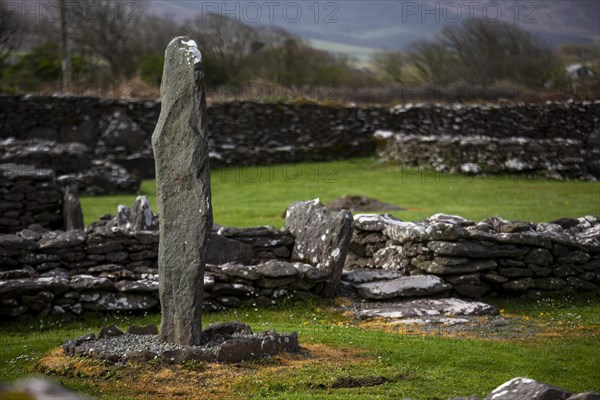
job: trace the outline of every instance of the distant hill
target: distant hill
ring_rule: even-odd
[[[149,11],[155,13],[166,13],[181,21],[200,13],[220,13],[250,24],[274,24],[308,40],[316,47],[352,55],[364,59],[373,51],[380,49],[404,50],[414,40],[432,38],[446,24],[459,22],[469,18],[486,18],[490,20],[500,19],[517,23],[524,28],[538,34],[552,47],[560,43],[592,43],[594,39],[600,37],[600,0],[492,1],[488,0],[468,1],[444,1],[434,0],[412,1],[385,0],[355,1],[287,1],[270,2],[239,0],[234,2],[220,1],[168,0],[151,0],[146,2]]]

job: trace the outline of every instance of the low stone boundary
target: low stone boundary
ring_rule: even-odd
[[[58,143],[53,141],[39,140],[17,140],[11,138],[4,140],[0,140],[0,164],[6,163],[24,165],[42,169],[49,169],[54,170],[58,184],[62,187],[76,187],[79,192],[91,195],[106,194],[125,192],[131,193],[137,191],[141,182],[139,178],[128,173],[126,169],[106,159],[98,159],[90,149],[84,145],[76,142],[68,143]]]
[[[346,278],[362,297],[369,299],[389,299],[414,295],[429,296],[444,294],[473,298],[510,294],[524,294],[535,298],[551,292],[571,288],[577,290],[597,289],[600,284],[600,218],[591,216],[576,219],[565,218],[547,223],[508,221],[494,216],[478,223],[456,216],[437,214],[422,222],[403,222],[386,215],[355,215],[355,227],[345,268],[354,271],[346,274]]]
[[[49,169],[38,169],[27,165],[7,164],[0,164],[0,233],[15,232],[35,223],[47,228],[58,229],[63,228],[62,206],[63,194],[57,183],[54,171]]]
[[[86,310],[99,311],[137,311],[158,309],[158,276],[157,259],[159,231],[140,231],[132,232],[117,226],[87,233],[81,230],[61,231],[47,231],[39,226],[33,226],[16,234],[0,235],[0,317],[12,318],[27,314],[43,317],[49,314],[80,313]],[[234,261],[220,265],[207,264],[204,279],[204,305],[208,311],[238,306],[247,299],[257,307],[267,306],[287,296],[303,297],[321,293],[330,274],[305,263],[289,261],[293,239],[288,233],[269,227],[243,229],[220,227],[222,235],[214,232],[209,240],[208,261],[214,261],[217,254],[224,248],[230,252],[229,259],[236,259],[242,254],[242,261],[256,264],[247,266]],[[247,243],[228,238],[224,235],[239,238]]]
[[[516,153],[520,154],[522,146],[532,149],[526,156],[512,156],[509,148],[502,155],[508,160],[515,159],[510,169],[536,165],[538,155],[552,161],[552,155],[535,143],[553,143],[556,137],[574,141],[569,146],[597,155],[600,150],[599,136],[600,101],[587,102],[570,101],[535,104],[464,105],[409,104],[388,108],[331,107],[313,104],[270,104],[251,102],[233,102],[210,105],[208,109],[208,129],[211,166],[261,165],[293,162],[324,161],[373,156],[374,150],[373,134],[379,129],[419,137],[484,137],[491,147],[496,139],[525,138],[528,144],[516,143]],[[122,166],[139,178],[153,178],[154,164],[150,141],[160,110],[160,102],[117,101],[78,97],[0,96],[0,138],[14,137],[19,140],[47,140],[62,143],[79,142],[91,149],[94,159],[109,161]],[[600,163],[585,164],[585,157],[568,155],[560,158],[566,169],[564,176],[559,168],[551,169],[564,177],[586,179],[590,175],[600,178]],[[439,164],[421,151],[422,166],[434,167]],[[461,155],[456,166],[479,162],[477,158],[470,159]],[[455,166],[456,156],[451,152],[444,164],[449,169]],[[426,152],[433,150],[420,140],[411,147],[417,151],[421,145]],[[456,142],[441,139],[443,143],[455,146]],[[400,157],[402,162],[407,155],[400,154],[389,158]],[[445,156],[448,150],[437,149]]]
[[[499,138],[482,135],[422,135],[406,134],[401,132],[377,131],[375,135],[377,157],[384,160],[396,162],[409,166],[429,168],[442,172],[473,174],[539,174],[554,179],[572,179],[595,180],[600,179],[600,128],[585,138],[567,138],[559,137],[544,139],[534,139],[526,137],[511,137]]]
[[[356,295],[369,300],[380,300],[447,295],[471,298],[500,295],[524,295],[535,297],[569,288],[576,290],[597,289],[600,284],[600,219],[596,217],[566,218],[547,223],[511,222],[495,217],[476,223],[460,217],[437,214],[422,222],[402,222],[389,215],[356,215],[341,287],[343,291],[354,290]],[[0,235],[0,316],[11,319],[25,314],[41,316],[68,313],[79,314],[84,311],[155,310],[158,306],[157,231],[130,231],[118,226],[100,226],[88,231],[50,231],[34,226],[15,235]],[[302,297],[321,294],[330,277],[329,272],[299,261],[290,261],[294,239],[288,232],[270,227],[244,228],[217,227],[209,241],[205,279],[205,307],[209,310],[240,306],[245,300],[258,307],[267,306],[285,297]]]

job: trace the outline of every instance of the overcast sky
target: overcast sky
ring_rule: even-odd
[[[187,19],[197,13],[220,13],[249,24],[276,25],[282,27],[311,41],[315,47],[344,52],[361,57],[376,49],[405,49],[408,44],[418,39],[431,38],[446,24],[458,23],[471,18],[484,18],[490,21],[500,20],[514,22],[531,31],[538,33],[552,46],[562,42],[591,43],[600,35],[600,0],[497,1],[485,0],[436,1],[432,0],[414,1],[383,0],[303,1],[249,1],[151,0],[147,2],[150,12],[169,13],[179,20]]]

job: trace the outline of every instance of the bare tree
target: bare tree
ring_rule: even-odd
[[[403,68],[405,64],[405,57],[403,53],[398,51],[382,51],[374,54],[372,58],[373,63],[383,76],[387,80],[394,82],[402,82],[404,75]]]
[[[129,78],[135,74],[142,51],[139,45],[141,41],[139,35],[139,23],[142,18],[144,3],[119,0],[75,0],[69,3],[74,11],[71,33],[74,42],[79,51],[90,56],[99,58],[108,65],[112,78],[123,79]]]
[[[453,57],[441,43],[433,41],[428,41],[422,40],[414,43],[410,46],[409,61],[416,69],[421,79],[426,82],[437,83],[442,83],[452,79]]]
[[[0,71],[2,71],[7,65],[8,60],[12,52],[19,46],[20,16],[16,14],[16,10],[9,9],[9,4],[3,0],[0,0]]]
[[[243,65],[242,61],[254,50],[254,45],[259,41],[256,31],[248,25],[222,15],[200,15],[195,19],[187,22],[186,27],[188,35],[198,41],[201,52],[207,56],[205,61],[210,65],[204,65],[208,69],[207,76],[212,69],[214,74],[222,74],[225,79],[230,82],[238,82]]]
[[[468,80],[477,80],[481,82],[492,82],[504,80],[528,84],[535,87],[540,86],[547,80],[556,64],[556,60],[551,51],[538,37],[514,24],[498,21],[492,23],[481,19],[471,19],[459,25],[448,25],[443,28],[440,34],[440,40],[450,51],[454,53],[460,62],[463,77]]]

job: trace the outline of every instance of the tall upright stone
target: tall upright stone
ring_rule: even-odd
[[[201,55],[195,42],[186,37],[177,37],[170,42],[165,53],[165,61],[161,87],[162,106],[160,116],[152,138],[156,169],[157,198],[160,238],[158,262],[159,272],[159,291],[162,315],[160,335],[163,340],[170,343],[189,345],[200,345],[202,326],[201,326],[205,245],[212,226],[212,212],[209,167],[207,122],[204,77]]]

